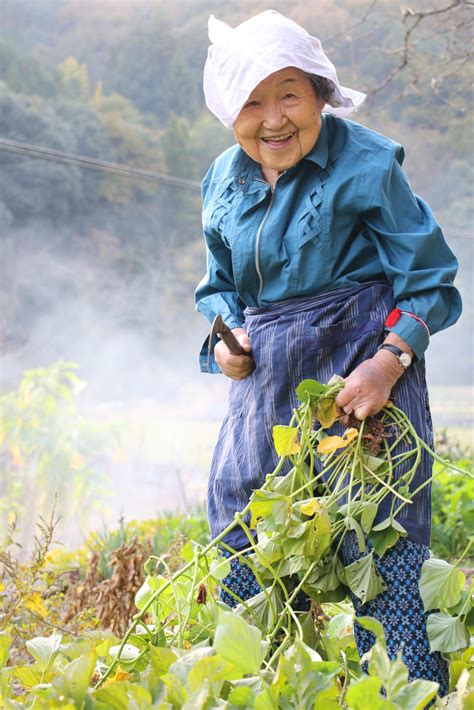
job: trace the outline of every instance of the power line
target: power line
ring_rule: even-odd
[[[71,164],[86,168],[134,179],[140,179],[145,181],[170,185],[183,189],[200,190],[200,183],[195,181],[115,163],[104,161],[89,157],[41,147],[0,138],[0,149],[9,152],[65,164]],[[474,233],[456,228],[444,227],[443,231],[449,238],[458,238],[470,240],[474,240]]]
[[[91,169],[134,179],[139,179],[149,182],[165,184],[183,189],[200,190],[199,182],[133,167],[96,159],[85,156],[41,147],[0,138],[0,150],[27,156],[60,163],[77,165],[83,168]]]

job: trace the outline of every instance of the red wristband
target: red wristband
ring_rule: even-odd
[[[412,318],[422,325],[430,338],[430,332],[425,322],[418,316],[412,312],[404,311],[398,308],[394,308],[388,315],[385,321],[385,326],[389,328],[395,326],[398,321],[399,321],[402,314],[406,315]]]

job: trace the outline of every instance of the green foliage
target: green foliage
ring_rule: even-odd
[[[57,79],[54,72],[49,71],[43,63],[34,55],[21,53],[13,42],[7,38],[0,37],[0,75],[2,79],[14,92],[29,95],[50,98],[57,94]]]
[[[84,544],[76,553],[76,563],[83,567],[83,562],[88,554],[97,553],[99,557],[99,572],[102,579],[110,578],[111,570],[109,563],[111,553],[122,545],[131,543],[134,539],[145,545],[150,545],[152,553],[159,556],[167,553],[168,563],[173,570],[182,560],[182,549],[187,540],[191,539],[200,544],[205,544],[209,539],[209,527],[205,510],[189,515],[165,513],[158,518],[137,521],[133,520],[129,521],[121,520],[118,528],[112,530],[105,528],[101,531],[90,533]],[[62,558],[60,549],[57,554],[57,559]]]
[[[376,620],[362,619],[360,623],[374,633],[378,640],[367,657],[370,679],[358,679],[361,671],[349,665],[351,637],[347,617],[339,615],[327,626],[327,640],[322,639],[321,627],[311,627],[310,614],[293,610],[292,602],[301,589],[318,601],[321,591],[346,585],[365,602],[385,589],[374,568],[372,551],[345,568],[334,563],[342,538],[362,520],[363,506],[357,511],[356,502],[370,502],[374,487],[370,477],[382,467],[367,465],[363,434],[371,429],[369,419],[353,434],[346,430],[343,437],[325,435],[329,405],[344,384],[335,381],[316,392],[316,383],[289,425],[297,431],[298,448],[285,430],[282,445],[286,452],[261,489],[253,494],[248,506],[222,535],[203,547],[189,543],[181,551],[186,564],[172,574],[165,558],[151,558],[146,567],[147,577],[135,600],[139,611],[120,645],[108,650],[113,659],[97,686],[114,687],[112,673],[122,666],[129,673],[139,673],[143,683],[147,667],[160,676],[161,700],[177,707],[192,707],[196,703],[232,699],[252,707],[335,707],[345,699],[348,708],[363,707],[361,697],[368,697],[375,708],[422,708],[436,696],[437,684],[419,680],[408,684],[408,672],[400,657],[389,660],[381,626]],[[471,602],[469,592],[459,592],[463,578],[444,566],[427,561],[422,582],[422,593],[426,603],[455,604],[441,630],[436,613],[430,616],[436,628],[431,634],[433,646],[449,652],[466,646]],[[217,571],[217,545],[237,523],[248,533],[250,555],[230,552],[254,571],[263,591],[252,600],[242,601],[233,614],[217,598],[218,583],[227,570]],[[401,481],[405,497],[417,465],[416,448],[426,446],[414,433],[406,416],[392,404],[384,409],[381,422],[402,432],[409,430],[415,465],[399,479],[378,480],[377,496],[398,492]],[[321,476],[333,475],[338,477],[337,494],[328,490],[321,497],[304,498],[305,491],[312,490]],[[362,468],[370,487],[353,489],[351,477]],[[320,414],[326,425],[313,430],[313,413]],[[257,543],[245,522],[248,513],[259,537]],[[279,475],[286,459],[294,466],[285,476]],[[398,536],[405,533],[393,516],[391,526]],[[344,492],[349,498],[340,510],[336,500]],[[322,460],[322,471],[315,472],[314,455]],[[369,532],[374,520],[372,513],[363,523]],[[154,647],[169,649],[163,658],[163,651],[153,651]],[[315,648],[328,654],[325,661]],[[330,544],[336,546],[327,554]]]
[[[105,426],[86,421],[78,410],[77,397],[85,385],[75,373],[76,366],[72,363],[60,361],[50,367],[26,371],[17,390],[1,396],[0,445],[2,473],[4,486],[0,500],[0,515],[5,530],[15,517],[21,524],[22,531],[28,538],[30,530],[29,523],[39,515],[46,516],[50,511],[52,502],[57,495],[57,510],[66,520],[74,514],[84,521],[88,511],[97,505],[106,478],[97,471],[94,460],[113,443],[113,433]]]
[[[445,470],[441,463],[435,462],[434,467],[434,477],[432,489],[432,534],[431,547],[437,557],[450,559],[458,557],[464,549],[466,544],[466,534],[474,529],[474,479],[464,478],[461,486],[458,478]],[[457,465],[467,471],[472,471],[474,462],[472,454],[465,451],[454,451],[455,457],[450,460],[456,460]]]
[[[448,653],[465,649],[469,647],[470,639],[470,631],[473,627],[472,620],[472,603],[473,587],[472,582],[468,590],[464,589],[466,581],[465,575],[457,568],[463,558],[467,556],[474,540],[472,537],[461,558],[456,565],[451,565],[444,561],[431,558],[424,562],[420,582],[420,592],[426,613],[436,608],[436,612],[429,614],[427,621],[427,629],[431,651],[437,651]]]

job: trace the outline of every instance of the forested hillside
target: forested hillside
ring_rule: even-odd
[[[407,151],[406,169],[416,191],[430,202],[446,230],[447,236],[462,262],[461,285],[469,314],[472,247],[472,195],[469,187],[472,138],[467,61],[470,37],[469,8],[461,2],[453,10],[426,16],[402,16],[398,1],[302,2],[230,0],[226,3],[197,0],[169,3],[159,0],[111,2],[84,0],[4,0],[0,4],[0,138],[12,140],[200,181],[214,156],[233,142],[233,136],[205,108],[202,91],[202,72],[207,50],[207,17],[212,13],[233,24],[270,6],[285,13],[319,36],[338,69],[341,83],[370,93],[366,106],[355,118],[405,144]],[[1,347],[4,360],[2,387],[8,388],[23,367],[46,364],[61,356],[78,361],[93,378],[96,374],[107,395],[119,396],[147,390],[150,362],[172,357],[195,366],[194,354],[184,346],[198,347],[205,325],[193,311],[193,290],[205,267],[197,188],[182,189],[0,151]],[[432,377],[443,384],[466,383],[470,378],[467,314],[453,339],[440,338],[439,357],[432,365]],[[447,6],[447,2],[415,2],[413,12]],[[446,366],[453,353],[460,365],[447,373]],[[117,372],[133,371],[133,385],[125,376],[117,380]]]

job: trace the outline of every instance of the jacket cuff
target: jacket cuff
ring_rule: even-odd
[[[385,326],[385,330],[395,333],[407,343],[413,351],[418,360],[422,359],[429,344],[429,336],[425,327],[413,317],[402,313],[394,326]]]

